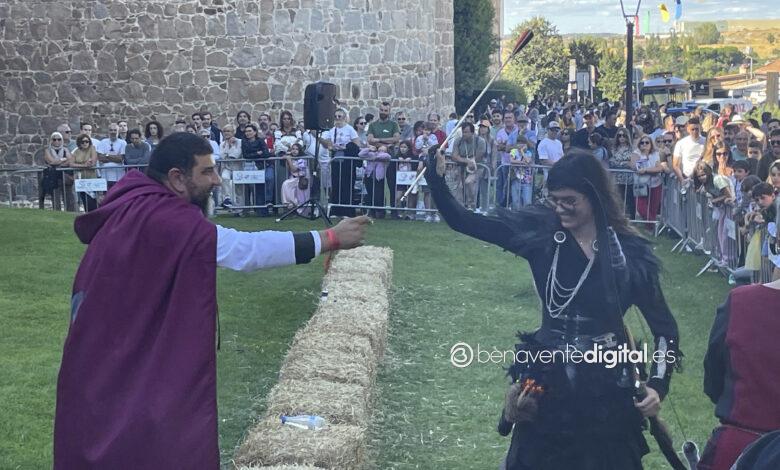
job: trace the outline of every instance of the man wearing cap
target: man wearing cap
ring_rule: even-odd
[[[199,135],[204,139],[208,141],[212,149],[213,155],[215,160],[220,158],[220,149],[219,144],[215,141],[211,139],[211,129],[204,127],[198,131]]]
[[[691,118],[687,123],[688,136],[678,140],[674,148],[673,155],[673,169],[679,181],[682,182],[692,177],[697,162],[702,155],[704,149],[705,139],[701,134],[701,126],[698,118]]]
[[[551,166],[563,157],[564,153],[562,143],[558,138],[560,130],[560,126],[557,121],[553,120],[548,125],[547,135],[539,144],[537,149],[539,157],[540,165]]]
[[[596,121],[595,115],[589,111],[583,116],[585,127],[582,128],[576,131],[572,140],[572,145],[579,148],[589,149],[589,138],[591,134],[595,132],[596,126],[595,127]]]
[[[518,119],[519,135],[525,137],[531,144],[535,146],[538,139],[536,131],[531,130],[528,128],[529,124],[529,119],[525,114],[521,114]]]

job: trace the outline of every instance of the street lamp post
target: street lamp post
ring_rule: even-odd
[[[638,1],[636,9],[632,14],[627,14],[624,7],[623,0],[620,0],[621,8],[626,24],[626,67],[625,98],[626,128],[631,129],[630,125],[633,113],[633,37],[634,25],[633,21],[637,18],[638,12],[641,4],[641,0]]]

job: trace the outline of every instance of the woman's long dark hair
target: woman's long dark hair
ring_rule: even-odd
[[[547,189],[551,191],[563,189],[572,189],[585,195],[588,199],[595,215],[602,204],[606,215],[607,222],[617,233],[632,234],[637,233],[629,225],[623,209],[609,176],[601,163],[589,152],[575,148],[570,151],[549,170],[547,181]]]
[[[157,137],[159,141],[164,137],[164,133],[162,125],[157,121],[152,120],[148,122],[145,126],[144,134],[147,139],[151,137],[150,128],[151,125],[156,125],[157,129]]]
[[[283,110],[280,114],[279,129],[282,133],[293,132],[296,130],[296,124],[293,116],[291,112],[287,110]],[[290,127],[291,131],[289,131],[285,128],[285,124],[284,117],[289,117]]]

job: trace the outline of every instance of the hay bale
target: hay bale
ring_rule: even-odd
[[[340,333],[325,333],[309,329],[303,329],[297,333],[293,345],[288,352],[280,372],[280,380],[302,380],[319,379],[338,383],[355,384],[366,388],[373,387],[376,375],[377,360],[368,338],[360,336],[348,335]]]
[[[369,409],[370,389],[359,385],[338,383],[315,379],[313,380],[289,380],[281,381],[273,387],[268,396],[266,415],[270,418],[278,418],[282,415],[300,415],[305,414],[322,416],[328,423],[366,426],[369,419]]]
[[[279,419],[268,418],[260,422],[249,434],[236,453],[236,464],[250,466],[299,464],[331,469],[356,470],[362,468],[366,460],[365,454],[366,442],[366,429],[358,426],[331,424],[320,430],[313,431],[282,425]]]
[[[338,333],[367,338],[371,344],[375,357],[380,360],[383,356],[387,339],[388,314],[386,309],[350,299],[329,299],[325,302],[321,302],[320,307],[315,315],[306,327],[309,330],[327,333]]]

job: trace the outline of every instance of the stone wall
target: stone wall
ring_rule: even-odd
[[[297,0],[41,1],[0,1],[0,168],[40,163],[41,146],[58,124],[67,121],[75,131],[80,121],[93,122],[97,135],[104,135],[109,122],[125,117],[133,128],[154,117],[167,128],[177,118],[201,109],[210,109],[219,123],[232,122],[238,110],[249,110],[254,120],[261,111],[268,111],[276,120],[280,109],[291,109],[298,120],[302,117],[303,90],[307,84],[319,80],[335,83],[352,117],[364,112],[375,112],[380,101],[389,100],[395,110],[407,109],[414,119],[432,110],[452,112],[454,87],[452,0]]]

